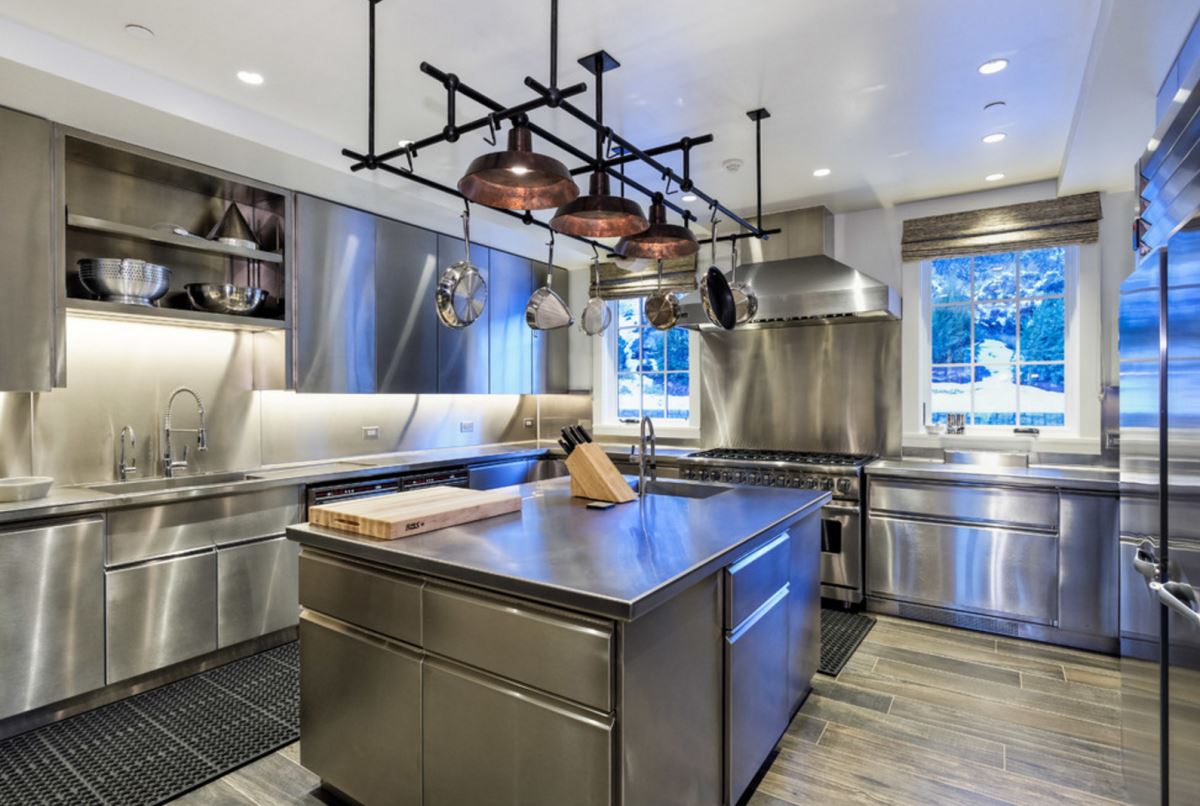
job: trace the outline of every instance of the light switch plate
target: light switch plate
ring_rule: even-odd
[[[460,421],[460,433],[474,433],[474,421]]]
[[[380,426],[362,426],[362,439],[366,441],[371,441],[378,440],[380,436]]]

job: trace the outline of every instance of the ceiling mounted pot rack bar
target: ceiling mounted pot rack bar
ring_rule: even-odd
[[[682,138],[678,141],[643,150],[566,100],[587,90],[583,82],[564,88],[557,88],[558,0],[551,1],[550,87],[527,75],[524,84],[537,93],[538,97],[508,108],[462,82],[458,77],[422,61],[420,70],[443,84],[447,92],[447,123],[441,132],[381,153],[375,151],[376,8],[380,0],[368,0],[369,11],[368,130],[366,154],[343,148],[341,154],[354,161],[350,170],[377,169],[460,198],[466,198],[455,188],[414,174],[413,160],[421,150],[440,142],[456,142],[464,134],[488,128],[487,143],[496,144],[496,133],[506,119],[513,127],[526,127],[528,131],[585,163],[570,172],[572,176],[601,170],[622,184],[622,195],[625,185],[652,199],[660,196],[663,205],[681,215],[685,226],[698,219],[695,214],[664,197],[675,189],[690,193],[747,231],[717,238],[721,241],[735,241],[746,238],[765,239],[781,230],[762,228],[761,120],[770,116],[764,108],[746,113],[756,123],[756,160],[757,224],[752,224],[697,187],[690,177],[690,148],[713,142],[712,134]],[[598,154],[594,157],[528,120],[528,113],[543,107],[563,109],[595,132]],[[650,188],[625,175],[625,165],[639,161],[659,173],[666,185],[665,192]],[[456,123],[456,100],[459,93],[490,110],[486,115],[463,124]],[[597,91],[601,72],[617,64],[584,64],[585,60],[612,59],[602,51],[579,60],[597,79]],[[683,151],[682,176],[654,158],[675,151]],[[491,207],[526,223],[550,229],[548,224],[533,217],[531,213]],[[594,248],[608,248],[589,238],[567,235]],[[602,159],[602,144],[607,141],[617,155]],[[389,161],[403,157],[408,167],[393,166]]]

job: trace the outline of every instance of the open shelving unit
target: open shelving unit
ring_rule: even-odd
[[[115,222],[89,216],[69,213],[67,217],[67,228],[89,231],[130,238],[146,242],[230,257],[274,263],[282,263],[284,259],[281,253],[271,252],[228,245],[198,236],[182,236],[169,232]]]

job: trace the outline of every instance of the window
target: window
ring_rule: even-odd
[[[625,299],[610,303],[614,311],[614,324],[599,337],[596,355],[597,379],[594,402],[596,423],[618,431],[630,427],[636,431],[636,423],[645,415],[649,415],[660,429],[698,430],[699,420],[698,389],[692,386],[693,371],[699,347],[697,334],[679,327],[662,332],[647,324],[643,315],[644,299]]]
[[[944,423],[949,413],[964,413],[970,426],[1075,428],[1068,402],[1074,358],[1068,344],[1071,301],[1075,291],[1077,248],[1060,246],[1015,252],[935,259],[925,264],[929,357],[926,401],[929,423]]]

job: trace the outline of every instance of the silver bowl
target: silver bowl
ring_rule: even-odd
[[[104,301],[150,306],[168,292],[171,270],[163,266],[135,259],[108,259],[82,259],[78,261],[79,279],[89,292]]]
[[[200,283],[185,285],[185,289],[191,303],[196,309],[218,313],[240,315],[250,315],[257,311],[267,298],[267,293],[264,289],[253,287],[241,287],[229,284],[218,284]]]

